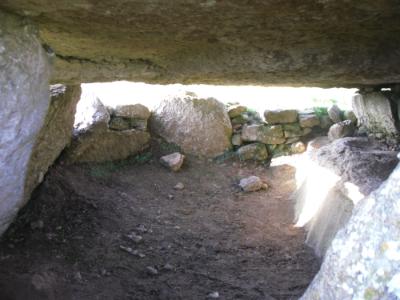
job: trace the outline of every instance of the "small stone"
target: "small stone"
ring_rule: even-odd
[[[255,143],[243,146],[237,150],[237,154],[240,160],[244,161],[247,160],[263,161],[267,159],[268,157],[268,153],[267,149],[265,145],[261,143]]]
[[[259,177],[255,176],[251,176],[246,178],[241,179],[239,185],[244,192],[252,192],[260,190],[265,188],[265,184],[263,183]]]
[[[178,182],[174,187],[175,190],[183,190],[185,187],[183,183],[182,182]]]
[[[141,104],[136,104],[132,105],[128,105],[118,106],[113,110],[113,114],[117,117],[130,118],[146,120],[150,117],[150,112],[148,108]]]
[[[158,270],[154,267],[150,266],[147,266],[146,268],[147,272],[149,275],[153,275],[154,276],[159,274]]]
[[[169,200],[173,200],[174,199],[174,195],[170,194],[169,193],[168,198]]]
[[[82,276],[80,272],[76,272],[74,275],[74,278],[79,281],[83,280],[82,279]]]
[[[173,271],[174,269],[174,267],[170,264],[168,263],[164,265],[163,268],[165,270],[169,271]]]
[[[125,236],[128,238],[128,239],[136,243],[139,243],[143,241],[143,237],[139,235],[137,235],[137,234],[133,232]]]
[[[241,146],[243,142],[241,138],[241,134],[234,134],[232,137],[232,145],[237,146]]]
[[[160,159],[160,163],[164,166],[168,168],[172,171],[176,172],[176,171],[180,170],[181,167],[184,161],[185,156],[178,152],[177,152],[161,157]]]
[[[299,154],[304,152],[306,151],[306,147],[304,143],[300,141],[292,144],[291,145],[291,153],[295,154]]]
[[[209,293],[207,297],[207,298],[212,299],[218,299],[219,297],[219,292],[215,291],[210,293]]]
[[[146,225],[140,224],[136,227],[136,231],[143,233],[145,233],[149,231],[145,226]]]
[[[38,221],[33,222],[32,221],[30,225],[32,230],[39,229],[43,229],[44,227],[44,222],[42,220],[38,220]]]
[[[342,121],[341,112],[340,108],[336,105],[332,105],[328,110],[328,114],[330,118],[334,123],[338,123]]]

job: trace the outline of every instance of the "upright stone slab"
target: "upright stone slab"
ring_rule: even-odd
[[[36,29],[25,20],[8,15],[0,11],[0,139],[0,235],[4,232],[13,220],[20,208],[25,204],[24,197],[24,186],[30,157],[38,134],[43,124],[49,104],[49,88],[50,66],[48,57],[37,37]]]
[[[46,116],[44,124],[39,134],[31,156],[28,173],[25,185],[25,198],[27,201],[36,186],[41,183],[48,169],[59,156],[66,146],[70,144],[72,136],[76,107],[81,95],[81,89],[80,85],[73,86],[55,85],[51,87],[51,100],[49,109]]]
[[[353,110],[358,120],[358,124],[366,128],[369,132],[374,133],[382,133],[386,135],[394,135],[398,133],[395,123],[394,114],[391,107],[390,100],[381,92],[370,92],[353,96],[352,102]]]

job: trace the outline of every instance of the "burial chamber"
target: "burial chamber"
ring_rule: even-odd
[[[43,127],[50,102],[48,87],[49,83],[78,84],[85,82],[127,80],[160,83],[194,83],[342,87],[355,87],[374,90],[400,83],[400,3],[396,1],[350,1],[310,0],[298,2],[288,1],[163,1],[25,0],[5,0],[0,3],[0,119],[4,125],[0,131],[0,163],[2,175],[0,185],[0,232],[4,232],[18,211],[27,201],[25,183],[31,157]],[[388,180],[356,209],[348,224],[337,236],[328,252],[320,272],[303,298],[308,299],[400,299],[400,245],[399,168],[397,167]]]

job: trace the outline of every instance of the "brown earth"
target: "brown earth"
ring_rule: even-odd
[[[44,182],[36,191],[31,201],[2,239],[0,246],[0,299],[206,299],[211,292],[219,292],[219,299],[299,299],[319,268],[319,262],[310,249],[304,245],[304,231],[292,226],[293,212],[289,197],[295,186],[295,169],[287,165],[270,167],[230,161],[216,162],[192,160],[186,161],[183,169],[177,173],[171,173],[160,165],[156,159],[143,155],[138,158],[115,164],[65,166],[61,161],[51,169]],[[237,188],[238,179],[248,175],[258,175],[271,187],[266,191],[244,194]],[[125,236],[133,232],[143,237],[142,242],[136,243]],[[146,256],[142,257],[125,252],[120,246],[129,247]],[[185,185],[185,190],[173,190],[178,181]],[[151,274],[147,267],[154,267],[159,274]]]

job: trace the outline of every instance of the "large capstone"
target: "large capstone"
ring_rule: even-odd
[[[34,149],[31,156],[28,173],[25,185],[25,199],[28,199],[33,190],[43,179],[48,169],[54,162],[66,146],[70,144],[72,136],[76,107],[81,95],[81,90],[80,86],[73,86],[55,85],[51,87],[51,100],[44,124],[36,141]]]
[[[151,131],[160,136],[170,143],[178,145],[185,153],[207,157],[215,157],[223,153],[231,148],[231,144],[232,126],[228,115],[223,104],[212,98],[202,99],[187,96],[182,98],[172,98],[162,101],[152,114],[151,121]]]
[[[400,247],[399,243],[400,229],[399,223],[400,215],[400,166],[398,166],[388,178],[378,189],[362,200],[356,205],[352,216],[345,227],[339,231],[328,250],[321,268],[319,272],[302,298],[302,300],[324,299],[328,300],[351,299],[378,299],[387,300],[400,298]]]
[[[0,167],[1,171],[0,190],[0,234],[5,231],[19,210],[25,203],[24,190],[30,157],[38,135],[44,121],[50,100],[49,93],[49,86],[50,68],[49,59],[38,38],[35,27],[25,20],[5,14],[0,11],[0,120],[1,124],[0,131]]]

